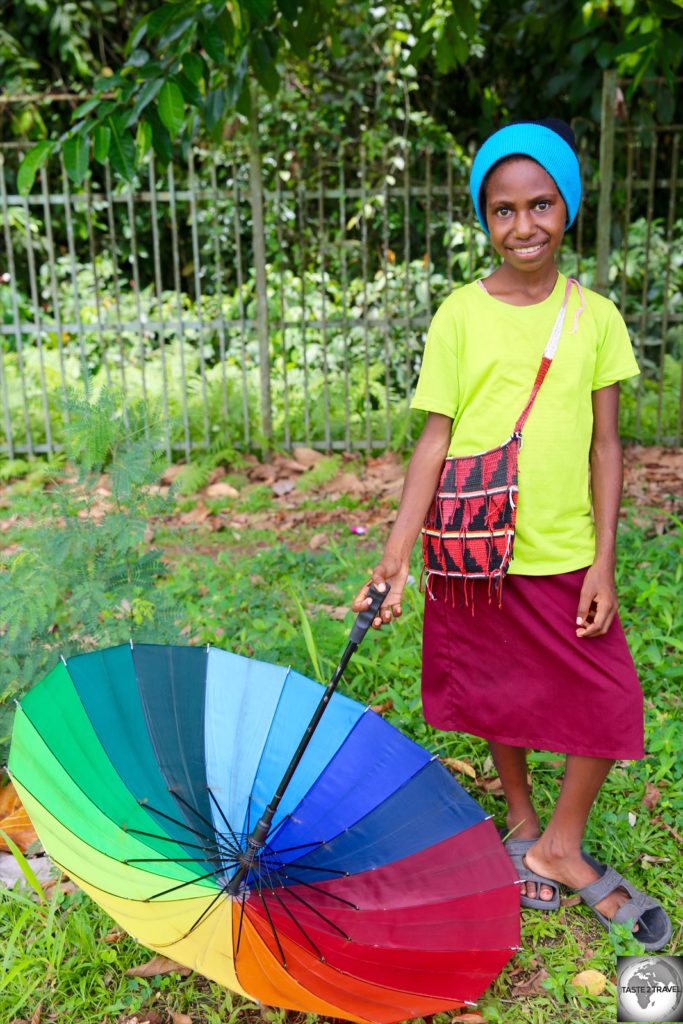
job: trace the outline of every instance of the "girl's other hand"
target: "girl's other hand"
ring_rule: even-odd
[[[610,569],[595,563],[586,572],[579,600],[576,623],[576,635],[580,638],[604,635],[609,629],[616,613],[618,606],[613,573]]]
[[[367,595],[371,581],[382,592],[385,588],[385,582],[390,583],[391,591],[381,607],[378,616],[372,621],[372,627],[378,629],[402,615],[402,594],[409,572],[409,563],[397,557],[385,554],[381,561],[372,572],[370,581],[364,585],[354,599],[350,608],[356,613],[365,611],[372,601]]]

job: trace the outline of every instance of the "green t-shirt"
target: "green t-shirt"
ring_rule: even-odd
[[[584,288],[585,306],[578,319],[576,334],[572,332],[581,297],[575,285],[571,291],[565,324],[556,354],[525,426],[519,460],[519,490],[515,548],[510,573],[540,575],[567,572],[589,565],[594,559],[595,537],[589,488],[589,456],[593,423],[591,392],[639,373],[625,323],[611,300]],[[419,379],[411,408],[443,414],[454,419],[449,455],[471,455],[499,445],[509,437],[529,395],[545,347],[563,299],[567,278],[560,274],[552,293],[542,302],[528,306],[515,306],[496,299],[475,283],[457,289],[440,305],[429,328]]]

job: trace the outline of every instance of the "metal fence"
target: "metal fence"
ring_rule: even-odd
[[[261,139],[259,156],[234,144],[217,152],[191,151],[186,162],[162,171],[152,163],[131,187],[113,183],[107,169],[95,170],[83,189],[74,191],[59,159],[44,167],[30,195],[18,196],[14,181],[22,146],[0,149],[0,193],[5,251],[0,260],[2,451],[9,456],[53,451],[60,447],[70,389],[93,393],[105,385],[120,392],[124,411],[138,398],[161,426],[167,454],[217,447],[290,447],[299,442],[326,449],[371,448],[400,443],[409,436],[408,403],[416,380],[425,332],[436,305],[454,286],[485,270],[492,260],[488,241],[473,221],[467,193],[468,157],[455,146],[425,147],[416,139],[391,140],[371,152],[354,141],[271,154]],[[644,373],[624,402],[624,434],[634,438],[680,443],[683,402],[680,377],[683,214],[678,185],[680,125],[637,130],[614,119],[616,78],[606,75],[601,140],[592,129],[582,135],[582,161],[586,198],[575,233],[564,249],[564,267],[614,297],[628,321]]]

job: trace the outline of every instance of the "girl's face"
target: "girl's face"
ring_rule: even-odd
[[[511,268],[521,272],[536,272],[554,263],[555,253],[562,242],[567,216],[566,206],[554,181],[542,167],[532,159],[520,157],[506,161],[492,172],[486,184],[485,213],[492,243],[496,251]]]

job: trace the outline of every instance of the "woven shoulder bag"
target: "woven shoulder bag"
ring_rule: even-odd
[[[572,284],[576,285],[583,300],[580,283],[568,278],[563,301],[543,354],[531,392],[508,440],[499,446],[475,455],[450,457],[445,460],[437,488],[422,528],[422,546],[428,593],[431,575],[469,579],[487,579],[497,585],[500,598],[503,581],[513,556],[518,492],[518,454],[522,444],[522,431],[556,352],[563,328]],[[572,334],[576,330],[576,320],[584,307],[582,302],[576,316]]]

